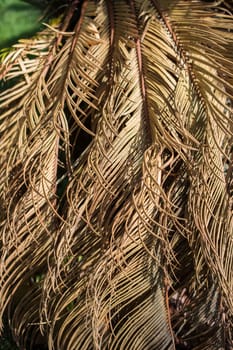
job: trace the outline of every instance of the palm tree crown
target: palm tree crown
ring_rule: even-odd
[[[14,337],[22,349],[47,344],[49,349],[82,350],[155,349],[164,350],[182,347],[199,350],[208,349],[231,349],[233,345],[233,238],[232,199],[233,121],[232,117],[233,47],[232,1],[175,0],[71,0],[62,5],[56,0],[58,20],[45,25],[45,29],[31,39],[21,40],[1,58],[0,75],[3,82],[0,97],[0,165],[1,169],[0,188],[1,197],[0,208],[1,229],[0,318],[7,314]]]

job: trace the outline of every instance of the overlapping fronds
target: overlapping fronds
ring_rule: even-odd
[[[48,349],[113,349],[174,349],[180,347],[198,349],[231,349],[233,344],[233,273],[232,167],[233,153],[232,85],[233,79],[233,33],[232,6],[230,1],[170,0],[85,0],[70,2],[58,27],[48,26],[33,39],[20,41],[3,59],[0,68],[3,89],[0,94],[1,112],[0,116],[1,270],[0,283],[1,319],[7,314],[13,334],[21,349],[48,344]]]

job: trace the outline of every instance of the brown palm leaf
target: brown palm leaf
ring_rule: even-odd
[[[233,236],[232,199],[233,121],[232,117],[233,47],[233,9],[231,1],[171,0],[72,0],[60,8],[64,13],[59,24],[46,24],[45,30],[29,40],[20,40],[1,61],[0,72],[3,88],[0,95],[0,166],[2,170],[0,182],[1,203],[0,208],[1,216],[0,315],[2,320],[6,314],[15,339],[22,350],[48,344],[49,349],[81,350],[156,349],[233,349]]]

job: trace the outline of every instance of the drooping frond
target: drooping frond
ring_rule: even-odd
[[[3,89],[0,95],[0,164],[2,171],[0,186],[2,200],[0,204],[1,238],[0,314],[2,318],[8,312],[10,325],[16,340],[22,349],[47,343],[50,349],[174,349],[180,346],[196,349],[230,349],[232,345],[233,298],[232,142],[233,138],[232,106],[233,58],[233,33],[232,6],[229,1],[210,2],[198,0],[134,0],[104,1],[70,1],[59,26],[49,25],[33,39],[19,41],[3,59],[0,68]]]

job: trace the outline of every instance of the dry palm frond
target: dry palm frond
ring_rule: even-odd
[[[230,349],[232,345],[233,297],[232,143],[233,137],[232,107],[233,57],[233,33],[232,6],[229,1],[208,2],[197,0],[147,0],[91,1],[83,0],[70,3],[59,26],[46,25],[46,29],[31,40],[21,41],[4,58],[0,68],[0,76],[8,84],[1,92],[0,136],[1,196],[1,275],[0,279],[1,317],[8,311],[10,325],[15,338],[22,348],[48,342],[49,349],[174,349],[180,345],[197,349]]]

